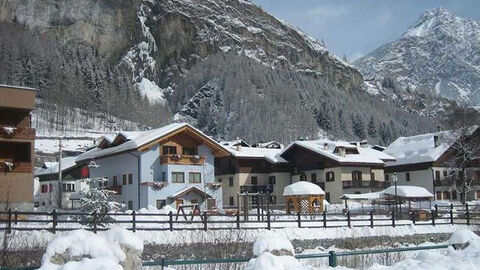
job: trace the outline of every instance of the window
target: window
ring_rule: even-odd
[[[128,201],[128,210],[133,210],[133,201],[129,200],[131,201]]]
[[[410,173],[408,172],[406,172],[405,177],[407,182],[410,182]]]
[[[216,199],[212,198],[208,199],[207,200],[207,207],[208,209],[212,209],[216,208]]]
[[[176,147],[174,146],[163,146],[162,149],[162,154],[164,155],[173,154],[177,154]]]
[[[476,195],[477,199],[480,199],[480,191],[476,191]]]
[[[300,176],[300,181],[307,181],[307,177],[306,174],[302,173]]]
[[[251,185],[257,185],[258,183],[258,178],[256,176],[252,176],[251,179]]]
[[[191,199],[190,202],[192,204],[198,204],[198,200],[196,199]]]
[[[385,174],[385,181],[388,181],[386,182],[390,181],[389,176],[388,174]]]
[[[132,173],[129,173],[128,176],[128,182],[129,186],[131,184],[133,184],[133,177]]]
[[[185,182],[184,177],[184,173],[182,172],[172,172],[172,183],[183,183]]]
[[[182,154],[185,155],[197,155],[197,149],[194,147],[183,147]]]
[[[222,178],[218,178],[217,181],[218,183],[222,183]]]
[[[75,191],[74,184],[68,183],[63,183],[62,186],[62,190],[65,192],[73,192]]]
[[[450,200],[450,192],[448,191],[444,191],[443,194],[443,198],[447,200]]]
[[[128,175],[124,174],[122,176],[122,185],[127,185],[127,176]]]
[[[269,184],[271,185],[275,185],[276,183],[276,176],[270,176],[269,179]]]
[[[335,178],[334,172],[327,172],[325,177],[327,182],[332,182],[336,179]]]
[[[454,189],[452,192],[452,198],[453,200],[457,200],[457,193]]]
[[[48,185],[44,184],[46,185],[41,185],[41,193],[47,193],[48,191]]]
[[[229,205],[234,205],[234,198],[235,197],[231,196],[229,198]]]
[[[53,192],[53,184],[50,183],[49,185],[48,192]]]
[[[371,170],[370,176],[370,180],[373,181],[375,180],[375,173],[372,171]]]
[[[118,179],[116,178],[118,178],[115,174],[112,178],[113,186],[117,186],[118,184]]]
[[[190,172],[189,175],[189,183],[201,183],[201,173],[197,172]]]
[[[437,191],[436,194],[436,200],[442,200],[442,192],[441,191]]]
[[[156,205],[157,209],[161,209],[162,208],[166,205],[166,200],[156,200]]]
[[[445,169],[443,172],[443,177],[446,178],[448,173],[447,172]]]
[[[435,179],[436,181],[440,181],[440,171],[435,171]]]
[[[360,171],[353,171],[352,174],[352,181],[357,182],[362,181],[362,175]]]
[[[316,173],[312,173],[311,176],[311,182],[313,183],[317,182],[317,177]]]
[[[229,177],[229,185],[230,187],[234,186],[233,177]]]
[[[326,192],[326,196],[325,197],[326,201],[330,202],[330,192]]]
[[[166,182],[167,180],[167,172],[162,172],[162,181]]]
[[[361,192],[359,191],[357,191],[353,194],[361,194]]]

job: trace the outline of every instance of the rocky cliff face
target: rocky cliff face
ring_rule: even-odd
[[[354,63],[367,78],[381,78],[389,77],[395,80],[402,88],[414,91],[418,90],[435,94],[473,106],[480,106],[480,54],[480,24],[473,20],[459,17],[442,8],[428,11],[397,40],[382,46]]]
[[[286,23],[270,15],[254,4],[241,0],[192,1],[188,0],[159,0],[37,1],[1,0],[0,5],[0,34],[11,36],[10,40],[0,39],[0,81],[4,83],[26,85],[38,88],[42,104],[55,104],[61,107],[72,107],[103,113],[107,118],[111,115],[152,126],[157,126],[173,120],[188,121],[220,140],[239,136],[249,140],[275,139],[284,142],[301,137],[315,137],[320,133],[347,138],[368,138],[386,143],[400,134],[410,134],[431,129],[434,125],[430,119],[395,107],[391,101],[380,103],[378,97],[372,97],[362,91],[363,78],[357,70],[326,50],[319,42]],[[60,129],[68,119],[54,116]]]

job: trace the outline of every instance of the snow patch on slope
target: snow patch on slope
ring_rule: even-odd
[[[136,89],[140,92],[142,96],[146,97],[149,101],[151,103],[158,103],[165,104],[166,102],[163,89],[156,85],[156,83],[151,81],[147,78],[143,78],[140,82],[135,84]]]

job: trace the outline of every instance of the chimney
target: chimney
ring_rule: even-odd
[[[435,148],[439,146],[439,136],[438,135],[434,135],[433,139],[434,137],[434,146]]]
[[[343,157],[345,157],[346,153],[346,148],[344,147],[340,147],[338,148],[339,150],[339,155]]]
[[[323,146],[323,150],[328,150],[328,143],[324,143]]]
[[[237,144],[236,147],[236,151],[241,151],[242,149],[242,148],[241,144]]]
[[[368,141],[366,140],[362,140],[360,143],[360,147],[365,148],[368,146]]]

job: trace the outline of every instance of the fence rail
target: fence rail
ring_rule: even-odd
[[[352,214],[348,211],[344,214],[331,214],[326,211],[320,214],[298,214],[294,215],[279,213],[250,214],[246,215],[237,213],[233,215],[204,213],[200,215],[187,215],[172,213],[164,214],[135,212],[127,213],[108,213],[114,220],[109,224],[119,224],[131,231],[163,231],[186,230],[221,230],[244,229],[280,229],[289,227],[308,228],[368,227],[392,227],[410,225],[451,225],[455,224],[470,225],[480,225],[480,209],[457,205],[443,206],[434,206],[431,211],[423,210],[423,216],[413,210],[410,214],[392,212],[387,215],[376,215],[372,212],[366,215]],[[107,230],[108,226],[99,222],[103,214],[98,213],[64,212],[57,211],[47,212],[24,212],[8,210],[0,213],[0,230],[9,233],[13,230],[24,231],[47,230],[52,232],[85,229],[95,232]],[[88,226],[82,225],[77,219],[82,216],[88,218],[91,222]]]

